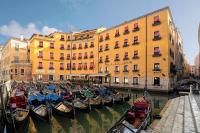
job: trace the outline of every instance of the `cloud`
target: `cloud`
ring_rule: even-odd
[[[0,35],[8,36],[13,37],[19,37],[21,34],[25,36],[24,37],[28,38],[32,36],[34,33],[47,35],[53,32],[58,31],[59,31],[58,29],[49,27],[48,26],[44,26],[40,29],[35,25],[37,24],[31,23],[27,24],[27,26],[23,26],[18,23],[17,21],[13,20],[14,21],[10,21],[7,25],[4,25],[0,26]]]
[[[77,31],[77,29],[74,25],[70,24],[69,25],[68,23],[67,28],[69,32],[73,32]]]

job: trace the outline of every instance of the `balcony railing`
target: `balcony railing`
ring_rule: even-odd
[[[38,69],[43,69],[43,67],[42,66],[38,66]]]
[[[116,49],[121,48],[117,45],[115,45],[114,49]]]
[[[138,27],[135,28],[131,31],[136,32],[140,30],[140,28]]]
[[[60,60],[64,60],[64,57],[60,57]]]
[[[104,51],[108,51],[109,49],[107,46]]]
[[[116,32],[115,37],[119,37],[120,35],[121,34],[117,33]]]
[[[160,20],[158,21],[154,21],[152,25],[152,26],[156,26],[161,24]]]
[[[125,30],[124,33],[124,35],[129,34],[129,30]]]
[[[161,37],[159,36],[154,36],[153,41],[161,40]]]
[[[156,72],[160,72],[162,70],[159,68],[154,68],[153,71]]]
[[[115,58],[114,62],[115,61],[120,61],[120,59],[119,58]]]
[[[76,50],[76,47],[72,47],[72,50]]]
[[[152,56],[155,57],[160,57],[161,55],[161,53],[159,52],[154,52]]]
[[[64,70],[64,67],[60,67],[60,70]]]
[[[82,49],[82,47],[78,47],[78,49]]]
[[[124,57],[123,60],[129,60],[129,57]]]
[[[123,70],[123,72],[129,72],[129,70]]]
[[[128,43],[124,43],[123,47],[128,47],[130,45]]]
[[[90,58],[94,58],[94,55],[90,55]]]
[[[137,56],[133,56],[132,59],[139,59],[139,58],[138,54]]]
[[[99,52],[103,52],[103,49],[99,49]]]
[[[60,47],[60,50],[64,50],[64,47]]]
[[[139,41],[135,41],[134,40],[133,45],[138,45],[139,43]]]
[[[139,69],[133,69],[132,72],[139,72]]]
[[[78,57],[79,60],[83,58],[82,57]]]
[[[49,67],[49,70],[54,70],[54,67]]]
[[[105,62],[106,63],[110,62],[109,59],[106,59]]]
[[[88,45],[85,45],[84,47],[85,49],[88,48]]]
[[[99,42],[103,42],[103,38],[100,38]]]
[[[105,40],[109,40],[110,39],[108,35],[105,39]]]
[[[90,45],[90,48],[93,48],[94,46],[95,45]]]

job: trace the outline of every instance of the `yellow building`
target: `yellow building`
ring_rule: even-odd
[[[83,79],[88,77],[93,79],[97,79],[101,84],[120,87],[146,88],[153,90],[158,90],[169,91],[177,78],[177,68],[182,67],[182,60],[178,55],[183,55],[181,38],[174,24],[170,9],[168,7],[155,11],[113,27],[106,29],[102,28],[71,33],[63,33],[57,32],[53,33],[48,36],[44,36],[35,34],[30,38],[30,58],[32,65],[32,71],[33,79],[46,81],[51,80],[61,80],[82,78]]]

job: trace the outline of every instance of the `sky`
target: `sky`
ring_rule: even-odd
[[[200,0],[134,0],[0,0],[0,45],[4,44],[9,37],[20,37],[20,34],[23,34],[27,39],[34,33],[47,34],[51,33],[55,31],[63,31],[65,32],[83,30],[97,28],[102,26],[108,28],[137,17],[161,8],[168,6],[170,7],[175,24],[179,30],[183,39],[184,45],[184,51],[186,58],[190,64],[194,64],[194,59],[197,54],[199,50],[198,39],[198,28],[200,21]]]

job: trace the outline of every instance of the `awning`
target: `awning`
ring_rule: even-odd
[[[69,74],[66,76],[70,76],[79,77],[83,77],[87,75],[82,74]]]
[[[96,74],[90,74],[89,77],[104,77],[108,75],[107,73],[100,73]]]

